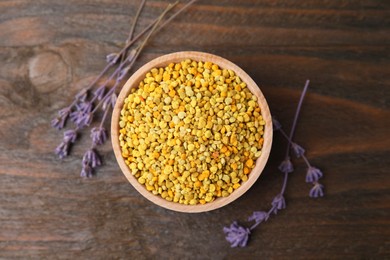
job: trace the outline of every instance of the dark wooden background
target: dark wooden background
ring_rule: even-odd
[[[88,134],[84,135],[69,157],[61,162],[52,152],[63,135],[50,127],[50,121],[58,109],[70,103],[74,94],[89,82],[105,65],[105,55],[118,50],[126,37],[140,1],[102,0],[61,0],[13,1],[1,0],[0,8],[0,258],[73,259],[293,259],[390,259],[390,130],[390,76],[390,2],[377,0],[296,0],[248,0],[200,1],[154,36],[137,63],[136,68],[160,55],[183,50],[207,51],[230,59],[248,72],[260,86],[269,102],[272,113],[289,129],[300,92],[307,77],[312,81],[294,139],[307,148],[309,159],[325,173],[326,198],[314,199],[308,197],[309,185],[305,183],[305,167],[301,161],[294,161],[296,170],[290,177],[287,189],[287,209],[256,229],[247,248],[231,249],[225,240],[222,228],[237,219],[243,223],[253,210],[266,210],[281,186],[283,176],[276,170],[285,150],[285,141],[276,132],[270,159],[260,179],[242,198],[219,210],[200,214],[185,214],[169,211],[151,204],[132,188],[120,171],[109,143],[103,147],[104,166],[99,169],[96,177],[86,180],[79,177],[82,154],[90,143]],[[142,14],[137,32],[157,16],[169,1],[149,0]]]

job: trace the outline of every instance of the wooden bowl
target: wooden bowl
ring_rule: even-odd
[[[201,52],[184,51],[170,54],[159,57],[149,62],[136,71],[124,85],[119,95],[115,106],[113,112],[111,124],[111,136],[114,153],[120,167],[122,171],[128,180],[139,193],[152,202],[160,206],[171,210],[190,213],[210,211],[224,206],[234,201],[246,192],[256,181],[262,172],[268,159],[272,143],[273,132],[271,116],[268,105],[261,91],[254,81],[238,66],[227,60],[218,56]],[[261,155],[257,160],[254,168],[248,177],[247,181],[242,183],[242,185],[228,196],[218,198],[211,202],[204,204],[190,205],[186,205],[175,202],[170,202],[146,190],[145,186],[141,185],[132,174],[124,159],[121,154],[121,149],[119,143],[119,128],[120,112],[124,104],[125,98],[129,95],[131,88],[136,88],[145,77],[146,73],[153,68],[165,67],[170,63],[176,63],[186,59],[198,61],[209,61],[216,64],[223,69],[232,69],[246,84],[250,91],[257,97],[259,105],[261,109],[261,113],[266,123],[264,129],[264,141]]]

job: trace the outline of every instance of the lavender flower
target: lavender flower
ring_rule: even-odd
[[[276,131],[280,129],[281,129],[282,126],[281,126],[280,122],[273,117],[272,118],[273,130]]]
[[[105,129],[106,128],[100,127],[95,127],[91,129],[91,136],[94,147],[96,145],[102,145],[107,139],[107,133]]]
[[[128,66],[127,66],[121,70],[120,71],[118,75],[116,80],[119,82],[123,80],[123,79],[127,74],[130,70],[132,66],[130,65]]]
[[[73,143],[75,142],[77,137],[77,133],[76,130],[72,129],[70,130],[66,130],[64,133],[64,141],[68,142]]]
[[[312,188],[309,193],[309,196],[313,198],[323,197],[324,196],[324,192],[323,190],[324,186],[321,184],[317,182],[316,182]]]
[[[76,105],[76,111],[72,112],[70,115],[70,119],[76,124],[78,128],[82,128],[85,126],[89,126],[92,121],[93,114],[92,111],[92,103],[88,102],[82,102]]]
[[[249,228],[241,227],[243,226],[238,225],[236,221],[234,221],[231,225],[230,227],[224,227],[223,230],[226,236],[226,240],[231,244],[231,247],[245,247],[247,244],[249,238],[250,232]]]
[[[286,207],[286,203],[284,198],[282,194],[278,194],[273,200],[272,202],[273,212],[275,214],[277,214],[277,211],[280,210],[285,209]]]
[[[305,152],[305,149],[299,145],[293,142],[292,144],[291,142],[291,147],[296,157],[299,158],[303,156]]]
[[[105,97],[104,101],[103,102],[102,109],[105,110],[111,105],[113,109],[114,107],[117,99],[117,95],[114,93],[113,93],[109,96]]]
[[[97,99],[98,100],[100,101],[104,96],[106,91],[106,87],[103,85],[101,86],[95,90],[93,94],[94,94],[94,95]]]
[[[87,164],[83,164],[82,170],[81,171],[80,176],[84,178],[89,178],[93,176],[93,168]]]
[[[290,173],[294,171],[294,168],[292,163],[289,157],[287,157],[279,166],[278,168],[281,172],[286,173]]]
[[[315,167],[309,166],[307,170],[306,177],[306,182],[309,183],[317,182],[323,175],[321,171],[321,170]]]
[[[58,116],[51,121],[51,125],[52,127],[57,129],[58,130],[62,129],[65,125],[71,111],[72,110],[68,107],[67,107],[58,111]]]
[[[68,155],[69,151],[70,143],[68,142],[63,141],[63,142],[59,143],[61,144],[57,146],[55,150],[55,154],[59,156],[60,159],[62,159]]]
[[[94,149],[90,149],[84,154],[82,162],[84,166],[85,165],[87,164],[93,168],[94,168],[101,165],[101,161],[100,157]]]
[[[71,143],[74,143],[77,137],[77,132],[74,130],[68,130],[64,132],[64,134],[63,141],[56,147],[55,152],[59,157],[61,159],[62,159],[68,155]]]
[[[260,224],[262,222],[267,220],[269,216],[270,215],[266,212],[262,211],[255,211],[248,219],[248,221],[254,221],[257,223],[255,224]]]

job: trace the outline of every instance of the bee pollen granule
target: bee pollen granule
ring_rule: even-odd
[[[122,156],[136,179],[149,191],[167,200],[188,205],[203,204],[213,201],[217,198],[228,196],[248,179],[248,175],[254,167],[256,159],[261,155],[265,122],[256,98],[249,90],[244,82],[231,70],[223,69],[210,62],[198,62],[188,59],[177,63],[172,63],[164,68],[154,68],[148,72],[137,88],[133,88],[124,102],[119,121],[120,133],[119,138]]]

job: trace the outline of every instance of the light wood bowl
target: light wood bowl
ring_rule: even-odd
[[[152,202],[162,207],[172,210],[181,212],[192,213],[210,211],[224,206],[234,201],[246,192],[256,181],[262,172],[268,159],[272,143],[273,132],[271,116],[268,105],[260,89],[256,84],[241,68],[229,61],[221,57],[207,53],[199,52],[186,51],[184,52],[177,52],[159,57],[147,63],[134,73],[124,85],[119,95],[115,106],[113,112],[111,124],[111,136],[114,154],[122,171],[128,180],[139,193]],[[222,68],[233,70],[247,85],[249,89],[258,99],[258,103],[261,109],[261,113],[266,123],[264,129],[264,141],[261,155],[257,160],[254,168],[248,177],[247,181],[242,183],[240,187],[228,196],[215,199],[214,201],[204,204],[190,205],[186,205],[175,202],[170,202],[146,190],[145,186],[141,185],[132,174],[124,159],[121,154],[121,149],[119,143],[119,126],[120,112],[123,106],[125,98],[129,95],[131,89],[138,87],[139,83],[144,79],[147,72],[154,68],[164,67],[171,63],[179,62],[186,59],[198,61],[209,61],[216,64]]]

